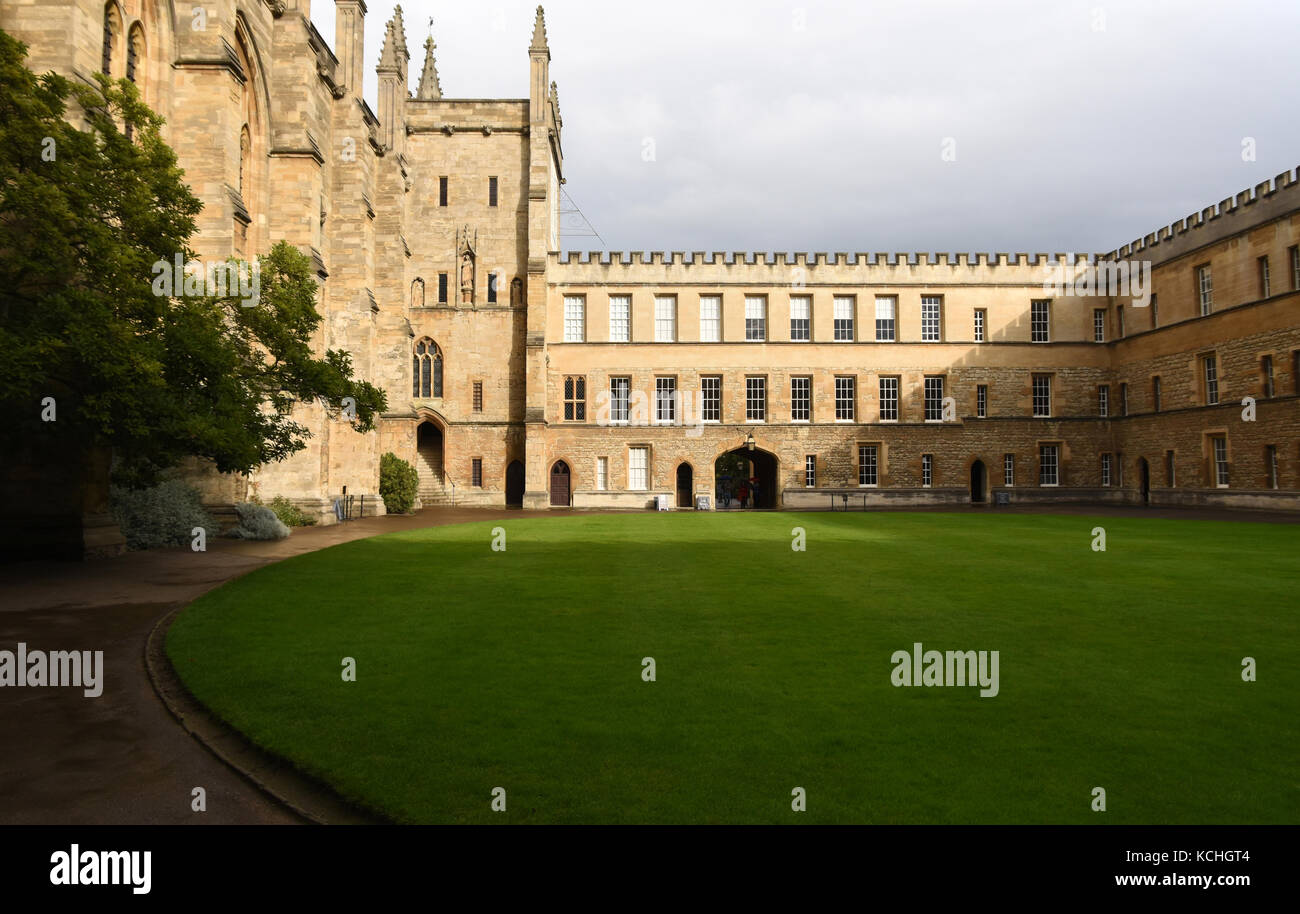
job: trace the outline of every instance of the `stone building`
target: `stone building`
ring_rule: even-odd
[[[350,350],[358,375],[386,388],[390,409],[367,435],[305,404],[298,417],[314,434],[308,449],[247,479],[203,476],[206,498],[215,504],[283,494],[329,521],[334,497],[355,493],[377,508],[379,456],[389,450],[418,466],[423,503],[646,508],[660,495],[681,507],[716,498],[718,458],[737,452],[767,505],[908,504],[1067,501],[1300,508],[1300,173],[1287,173],[1104,255],[560,253],[560,186],[565,182],[561,114],[541,7],[531,27],[527,96],[502,100],[444,98],[431,37],[413,75],[400,6],[385,25],[376,111],[362,97],[365,0],[336,0],[336,47],[330,50],[310,22],[309,0],[220,0],[188,10],[164,0],[36,0],[0,7],[0,25],[31,46],[29,66],[84,78],[99,70],[134,79],[167,122],[165,134],[204,205],[196,247],[203,258],[251,257],[284,239],[310,254],[317,268],[324,325],[317,345]],[[1130,289],[1077,287],[1092,263],[1104,274],[1150,265],[1149,298]],[[1055,269],[1070,286],[1044,290]]]

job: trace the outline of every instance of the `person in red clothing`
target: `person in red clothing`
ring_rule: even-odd
[[[749,489],[747,483],[741,482],[737,491],[737,496],[741,508],[747,507],[747,501],[749,494]]]

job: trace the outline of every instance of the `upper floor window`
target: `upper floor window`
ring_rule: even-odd
[[[1293,291],[1300,291],[1300,245],[1293,246],[1289,249]]]
[[[489,176],[488,201],[490,207],[494,207],[498,206],[498,177],[494,176]]]
[[[1031,304],[1031,342],[1048,342],[1050,335],[1050,302],[1046,300],[1033,300]]]
[[[877,297],[875,302],[876,310],[876,341],[895,341],[896,305],[896,299],[892,297]]]
[[[1205,316],[1211,313],[1213,305],[1213,293],[1211,268],[1209,264],[1198,266],[1196,271],[1197,279],[1197,289],[1201,316]]]
[[[413,398],[439,398],[443,396],[443,360],[441,350],[430,338],[423,338],[415,344],[413,359]]]
[[[1273,359],[1271,355],[1265,355],[1261,357],[1261,374],[1262,378],[1263,394],[1266,399],[1275,396],[1275,389]]]
[[[722,338],[721,333],[721,296],[709,295],[700,297],[700,341],[705,342],[720,342]]]
[[[564,421],[586,422],[585,410],[586,406],[586,376],[565,376],[564,381]]]
[[[974,314],[974,342],[985,342],[986,338],[986,317],[987,313],[985,309],[975,309]]]
[[[1271,296],[1271,285],[1269,265],[1269,259],[1266,255],[1258,258],[1259,281],[1261,298],[1267,298]]]
[[[630,324],[631,296],[613,295],[609,299],[609,338],[611,342],[630,342]]]
[[[856,388],[856,378],[852,376],[836,376],[835,381],[835,405],[837,421],[851,421],[855,419]]]
[[[941,341],[941,323],[942,299],[938,296],[922,296],[921,303],[922,333],[921,337],[922,341]]]
[[[564,296],[564,342],[583,342],[585,338],[585,295]]]
[[[766,320],[767,300],[765,296],[745,296],[745,341],[766,341]]]
[[[854,341],[854,313],[856,301],[852,296],[836,296],[833,301],[833,325],[835,341]]]
[[[924,376],[924,417],[926,422],[942,421],[943,417],[944,382],[944,376]]]
[[[1098,309],[1093,310],[1093,320],[1094,342],[1100,343],[1105,342],[1105,309]]]
[[[667,295],[655,296],[655,342],[673,342],[676,338],[676,313],[677,301],[675,296]]]
[[[1051,417],[1051,375],[1034,374],[1032,378],[1032,413],[1034,417]]]
[[[1217,360],[1215,355],[1211,354],[1203,357],[1203,363],[1206,403],[1213,406],[1219,402],[1219,391],[1217,373]]]
[[[1160,412],[1162,407],[1162,385],[1160,376],[1154,376],[1152,379],[1152,403],[1154,412]]]
[[[810,329],[811,325],[811,299],[805,295],[790,298],[790,340],[795,341],[810,341],[811,337]]]
[[[439,179],[439,206],[444,207],[448,206],[449,189],[448,191],[449,181],[448,176],[441,176]]]

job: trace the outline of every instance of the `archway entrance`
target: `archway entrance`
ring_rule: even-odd
[[[417,455],[416,466],[419,482],[418,489],[422,504],[427,506],[440,503],[444,494],[444,435],[436,425],[430,422],[424,422],[419,425],[417,431]]]
[[[506,468],[505,489],[506,503],[508,507],[522,507],[525,488],[525,471],[523,463],[518,460],[514,460]]]
[[[756,449],[752,451],[744,446],[720,455],[715,462],[715,483],[719,505],[724,507],[729,500],[731,508],[741,507],[738,497],[742,486],[751,491],[747,503],[748,507],[773,508],[777,506],[778,461],[774,454]],[[757,481],[757,499],[753,495],[754,481]]]
[[[975,460],[970,469],[970,495],[972,504],[982,504],[986,502],[987,470],[982,460]]]
[[[693,469],[689,463],[683,463],[677,467],[676,480],[677,508],[693,508]]]
[[[570,468],[564,461],[559,461],[553,465],[550,475],[550,506],[566,507],[570,506]]]
[[[1139,465],[1141,485],[1141,501],[1144,506],[1150,505],[1150,468],[1146,458],[1139,458]]]

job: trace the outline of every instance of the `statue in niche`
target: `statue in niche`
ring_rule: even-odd
[[[460,274],[461,280],[462,303],[471,303],[473,300],[473,261],[472,254],[467,250],[462,254],[461,261],[461,270]]]
[[[412,284],[411,303],[411,307],[416,308],[423,307],[425,303],[425,284],[423,279],[417,277]]]
[[[511,281],[510,298],[510,303],[511,307],[521,307],[523,304],[523,284],[521,278],[517,277]]]
[[[459,259],[459,278],[462,304],[472,304],[475,300],[475,289],[477,266],[476,262],[477,234],[476,229],[472,234],[469,226],[465,225],[462,229],[458,230],[456,249]]]

